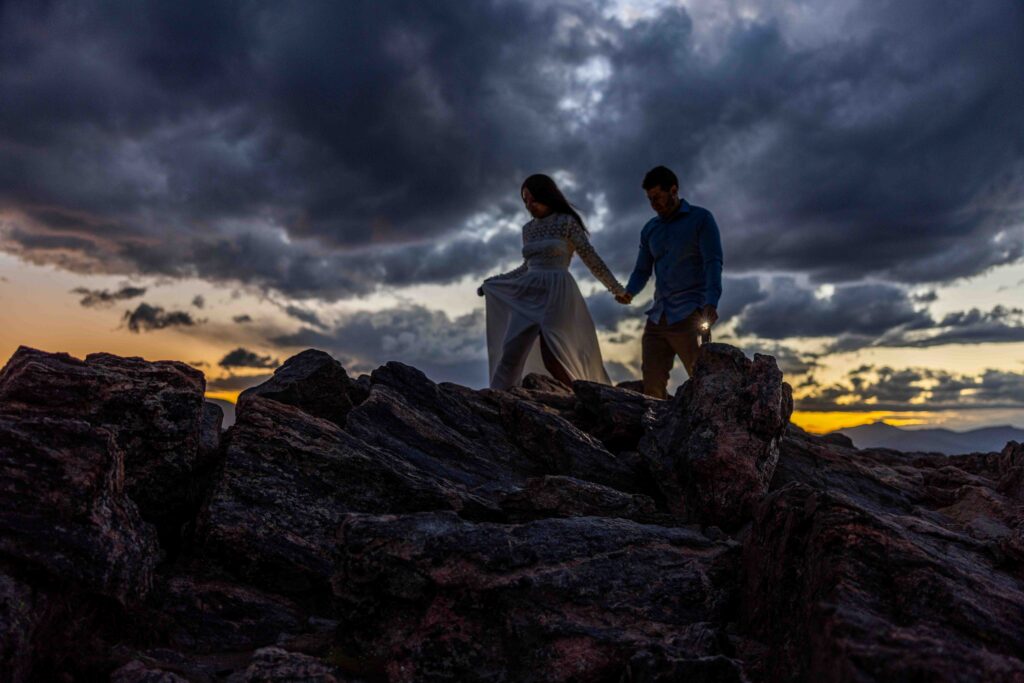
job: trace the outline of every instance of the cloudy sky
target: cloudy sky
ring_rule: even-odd
[[[185,360],[205,370],[212,396],[231,397],[304,347],[325,348],[357,375],[391,358],[416,365],[435,378],[479,387],[486,383],[483,309],[474,291],[482,278],[520,263],[521,180],[533,171],[553,174],[587,220],[597,249],[623,281],[632,269],[640,229],[651,214],[639,185],[646,169],[664,163],[680,175],[683,197],[714,212],[723,234],[726,274],[717,339],[778,357],[799,397],[797,423],[819,430],[883,419],[903,425],[1024,425],[1024,295],[1024,6],[1018,0],[948,1],[767,0],[344,2],[11,2],[0,2],[0,362],[22,344],[80,355],[95,351]],[[642,306],[619,307],[585,269],[574,269],[599,328],[608,370],[616,381],[638,376]]]

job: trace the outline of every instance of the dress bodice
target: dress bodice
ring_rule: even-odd
[[[593,274],[610,291],[615,294],[625,292],[623,288],[591,245],[586,231],[573,216],[565,214],[551,214],[543,218],[531,220],[523,228],[523,264],[512,271],[496,276],[490,279],[506,279],[519,276],[531,270],[568,270],[573,253],[577,253]]]
[[[524,244],[522,251],[524,259],[529,269],[568,269],[574,249],[567,240],[559,238],[546,238],[537,240]]]

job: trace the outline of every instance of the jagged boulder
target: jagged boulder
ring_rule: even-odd
[[[346,429],[350,434],[415,466],[427,474],[466,486],[484,495],[510,490],[522,479],[528,461],[508,438],[502,425],[500,407],[491,397],[453,385],[437,385],[415,368],[392,361],[371,373],[372,388],[369,397],[350,414]]]
[[[201,400],[202,384],[187,366],[97,355],[84,360],[21,349],[0,376],[0,676],[13,680],[228,681],[263,680],[387,680],[858,681],[917,680],[1014,681],[1024,679],[1024,448],[1012,442],[1000,453],[948,456],[853,448],[848,439],[815,437],[787,424],[791,396],[772,360],[716,344],[703,348],[695,376],[672,401],[655,401],[630,391],[586,383],[570,388],[537,375],[509,393],[434,383],[414,368],[393,362],[353,381],[329,355],[310,351],[288,361],[271,381],[244,396],[235,427],[220,435],[221,412]],[[159,521],[158,499],[177,510],[174,522],[198,529],[164,554],[127,493],[129,479]]]
[[[526,478],[547,475],[564,475],[600,483],[628,491],[638,491],[639,482],[633,463],[611,454],[598,440],[580,430],[553,410],[522,395],[490,390],[475,391],[455,385],[433,383],[416,369],[393,361],[371,373],[372,389],[368,398],[350,413],[345,430],[368,443],[390,452],[429,473],[466,486],[483,495],[499,495],[516,489]]]
[[[343,366],[327,353],[313,349],[308,349],[290,358],[276,370],[271,378],[258,386],[247,389],[240,394],[235,411],[244,412],[252,398],[259,397],[270,399],[299,408],[310,415],[331,421],[344,428],[349,411],[364,400],[367,392],[364,386],[349,377]]]
[[[329,663],[314,657],[276,647],[267,647],[256,651],[249,665],[244,671],[229,678],[227,683],[294,683],[298,681],[314,683],[358,683],[357,679],[349,677],[339,668]]]
[[[723,344],[710,344],[702,347],[696,363],[694,375],[675,396],[662,418],[651,426],[640,444],[640,451],[647,461],[670,510],[688,519],[735,529],[750,518],[754,506],[767,491],[779,456],[779,445],[793,408],[792,391],[772,357],[756,354],[751,362],[739,349]]]
[[[31,671],[34,652],[33,642],[44,613],[48,610],[44,604],[45,596],[41,596],[32,586],[0,571],[0,671],[4,671],[7,680],[18,681],[27,680]]]
[[[661,409],[663,403],[637,392],[592,382],[578,381],[573,384],[576,400],[573,421],[579,428],[595,436],[612,452],[635,451],[645,431],[645,417],[648,413]]]
[[[407,512],[448,508],[480,517],[497,514],[496,506],[441,478],[428,476],[408,462],[359,440],[332,422],[311,416],[299,408],[255,395],[249,399],[228,436],[223,468],[201,516],[199,534],[203,556],[215,559],[236,576],[285,595],[302,594],[324,590],[330,573],[335,530],[342,514],[352,511],[375,512]]]
[[[118,668],[110,677],[110,683],[189,683],[189,679],[183,677],[174,672],[146,664],[139,660],[134,660]]]
[[[738,546],[733,541],[713,541],[691,528],[668,528],[593,517],[542,520],[521,525],[473,524],[449,512],[394,516],[347,515],[339,533],[337,571],[332,581],[339,616],[347,623],[360,623],[361,628],[340,630],[339,650],[349,659],[380,667],[364,674],[393,681],[454,680],[625,680],[633,656],[640,651],[659,650],[684,663],[678,673],[703,670],[709,657],[727,659],[727,637],[723,630],[737,576]]]
[[[630,519],[638,521],[651,521],[657,516],[656,504],[650,497],[640,494],[629,494],[607,486],[564,476],[553,475],[528,479],[521,488],[500,497],[500,507],[510,521],[519,522],[556,517],[571,517],[594,516]]]
[[[91,354],[83,361],[61,353],[48,353],[22,346],[18,349],[0,374],[0,404],[25,414],[33,413],[55,420],[79,420],[109,433],[124,457],[124,487],[146,520],[168,528],[169,532],[194,510],[196,491],[192,485],[195,475],[211,466],[216,453],[202,446],[213,438],[204,434],[216,414],[204,413],[205,380],[202,373],[183,363],[171,361],[149,362],[139,358],[126,358],[103,353]]]
[[[7,561],[38,582],[65,589],[110,597],[123,603],[144,595],[151,585],[153,569],[160,557],[155,531],[140,518],[137,507],[124,493],[124,455],[109,433],[79,419],[42,417],[37,410],[26,413],[6,403],[0,410],[0,560]]]
[[[772,493],[762,501],[744,548],[745,584],[741,600],[744,628],[768,646],[766,667],[768,680],[847,681],[957,680],[966,682],[1013,681],[1024,679],[1024,592],[1020,581],[997,569],[984,544],[961,532],[940,514],[911,515],[886,503],[863,504],[846,495],[793,482]]]
[[[285,634],[299,634],[308,630],[309,615],[301,606],[283,596],[265,592],[223,577],[215,578],[185,572],[175,573],[158,577],[144,609],[136,613],[137,628],[150,634],[149,640],[184,651],[199,654],[233,651],[243,652],[274,644]]]

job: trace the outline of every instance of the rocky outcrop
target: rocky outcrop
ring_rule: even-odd
[[[891,451],[862,451],[841,447],[791,428],[784,445],[772,492],[759,507],[744,552],[743,620],[750,634],[770,646],[768,678],[823,681],[910,680],[1013,681],[1024,678],[1022,626],[1024,622],[1024,576],[1013,550],[1024,525],[1022,501],[999,492],[1014,475],[1020,447],[1012,443],[1001,453],[964,456],[909,455]]]
[[[778,460],[780,442],[793,408],[791,388],[782,382],[782,374],[773,358],[757,353],[751,362],[739,349],[716,343],[705,348],[696,363],[694,376],[673,399],[666,415],[645,434],[640,450],[647,460],[670,511],[694,521],[735,529],[749,519],[754,507],[767,491]]]
[[[103,431],[110,435],[123,460],[123,486],[138,507],[144,519],[157,525],[169,543],[176,538],[182,524],[193,515],[203,492],[196,488],[204,473],[213,468],[219,432],[218,410],[204,407],[205,380],[202,373],[183,363],[170,361],[148,362],[140,358],[124,358],[102,353],[88,355],[84,361],[62,354],[50,354],[21,346],[0,373],[0,405],[4,410],[70,425],[77,422],[81,429]]]
[[[110,433],[77,419],[44,417],[36,412],[25,413],[7,403],[0,408],[0,558],[38,582],[41,578],[51,585],[106,596],[122,602],[145,595],[152,582],[152,571],[161,556],[153,529],[143,522],[134,503],[124,495],[124,457]]]
[[[290,405],[257,396],[250,398],[226,440],[224,467],[199,521],[199,553],[227,567],[235,576],[284,595],[324,594],[331,571],[331,557],[336,529],[343,514],[352,511],[377,512],[409,512],[440,509],[465,510],[486,515],[492,504],[438,477],[429,477],[407,460],[363,442],[327,420],[315,418]]]
[[[361,661],[379,663],[379,670],[365,672],[394,681],[450,680],[608,680],[626,673],[630,657],[639,650],[655,650],[703,668],[705,658],[728,659],[722,627],[731,604],[728,588],[735,579],[739,546],[730,541],[712,541],[693,529],[674,529],[603,518],[546,519],[522,525],[472,524],[449,512],[398,516],[347,515],[339,532],[338,569],[332,583],[342,621],[364,620],[366,627],[343,634],[341,643],[349,656]]]
[[[242,395],[235,425],[221,435],[221,410],[202,401],[203,378],[186,366],[96,355],[84,360],[21,348],[0,375],[0,680],[231,681],[779,681],[1014,681],[1024,679],[1024,448],[1012,442],[1002,452],[953,457],[855,449],[846,439],[815,437],[787,424],[791,395],[773,359],[713,343],[702,348],[694,378],[669,401],[655,401],[629,389],[577,382],[571,387],[535,374],[509,393],[434,383],[415,368],[392,362],[354,381],[329,355],[309,350],[286,362],[270,381]]]
[[[350,378],[340,363],[329,355],[321,351],[309,349],[289,359],[277,369],[269,380],[258,386],[245,390],[239,397],[236,409],[240,412],[246,411],[250,399],[257,397],[267,398],[299,408],[309,415],[330,421],[341,427],[345,426],[346,417],[350,410],[365,399],[367,391],[363,386]]]

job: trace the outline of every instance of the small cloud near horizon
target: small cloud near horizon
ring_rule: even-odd
[[[82,287],[78,287],[72,290],[71,293],[83,295],[79,302],[82,307],[111,307],[115,302],[139,297],[145,295],[147,288],[130,286],[125,286],[118,290],[111,292],[105,289],[101,290],[95,290]]]
[[[143,302],[133,311],[126,311],[123,319],[129,331],[137,334],[146,331],[151,331],[174,327],[190,327],[204,322],[193,318],[187,311],[167,311],[159,306],[153,306]]]
[[[279,365],[279,360],[269,355],[262,356],[252,351],[242,347],[238,347],[224,356],[218,363],[219,366],[225,368],[256,368],[265,369],[274,368]]]

